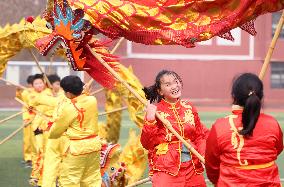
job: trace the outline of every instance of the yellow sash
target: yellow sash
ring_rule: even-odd
[[[260,169],[267,168],[273,165],[275,165],[273,164],[276,162],[272,161],[267,163],[255,165],[250,165],[236,166],[236,168],[240,169],[251,170],[256,169]]]

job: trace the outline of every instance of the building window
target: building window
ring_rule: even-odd
[[[281,12],[277,12],[272,14],[272,37],[273,37],[277,27],[279,21],[282,14],[282,10]],[[284,38],[284,29],[282,29],[282,30],[279,37],[282,38]]]
[[[271,88],[282,88],[283,90],[284,86],[284,63],[282,62],[272,62],[271,65]]]
[[[38,73],[41,73],[37,66],[36,66],[35,62],[31,61],[10,61],[7,66],[6,70],[4,72],[3,77],[9,81],[10,81],[16,84],[26,85],[26,78],[30,75]],[[75,75],[79,76],[83,81],[84,79],[84,75],[83,71],[74,71],[70,68],[66,62],[53,62],[53,66],[50,66],[50,62],[40,62],[41,68],[48,74],[56,74],[60,77],[62,78],[68,75]]]

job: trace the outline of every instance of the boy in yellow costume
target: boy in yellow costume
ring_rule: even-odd
[[[51,84],[51,90],[54,97],[57,98],[64,97],[64,92],[60,86],[60,80],[61,80],[59,76],[56,74],[50,74],[49,76],[48,74],[48,79]]]
[[[50,103],[45,97],[49,96],[49,98],[53,96],[51,91],[48,87],[47,89],[42,74],[35,74],[33,80],[32,84],[34,91],[33,91],[29,94],[28,101],[28,105],[41,113],[41,115],[37,114],[32,122],[31,126],[32,138],[32,142],[35,142],[34,146],[35,148],[34,154],[32,156],[32,169],[30,182],[33,186],[34,185],[39,181],[37,180],[41,180],[41,173],[43,164],[43,160],[45,145],[47,137],[47,134],[43,131],[47,126],[48,121],[45,119],[49,118],[51,119],[54,107],[52,106],[47,105],[44,103]],[[44,115],[44,119],[43,117],[42,115]]]
[[[38,178],[37,185],[41,187],[44,181],[43,176],[44,167],[47,172],[44,173],[46,174],[45,179],[46,177],[45,183],[49,183],[51,184],[46,186],[55,186],[55,180],[57,175],[56,171],[58,171],[58,166],[61,160],[57,157],[60,157],[62,152],[60,146],[59,141],[48,142],[48,121],[44,120],[41,120],[40,116],[38,116],[39,125],[34,124],[34,129],[37,128],[40,134],[36,135],[37,143],[40,148],[40,157],[38,157],[34,170],[33,175],[37,180]],[[41,94],[37,94],[32,102],[30,103],[33,107],[42,109],[42,111],[47,117],[51,117],[54,112],[55,108],[59,105],[60,101],[63,101],[65,97],[63,91],[60,86],[60,78],[57,74],[53,74],[48,76],[49,81],[51,84],[51,90],[48,89],[47,93],[43,91]],[[48,162],[45,165],[44,162]],[[53,154],[56,153],[56,155]]]
[[[60,84],[64,91],[66,97],[71,99],[62,104],[62,108],[50,130],[49,139],[55,139],[61,137],[65,132],[70,141],[69,142],[68,150],[66,154],[63,158],[59,181],[59,185],[65,187],[101,187],[100,158],[101,143],[98,136],[98,117],[97,102],[95,97],[82,94],[83,88],[83,83],[78,76],[68,76],[63,78]]]
[[[26,165],[26,167],[31,167],[32,165],[31,161],[32,159],[32,152],[31,133],[31,127],[30,125],[35,116],[36,115],[32,112],[27,111],[22,114],[23,124],[25,124],[26,125],[23,130],[23,159]],[[29,75],[27,79],[28,88],[24,90],[20,89],[22,88],[17,88],[16,97],[17,97],[26,103],[28,103],[28,99],[29,95],[33,90],[32,86],[33,76],[33,75]],[[24,106],[22,110],[26,110],[26,108]]]
[[[55,187],[56,185],[56,180],[59,174],[59,170],[61,161],[63,156],[66,151],[68,145],[68,141],[69,139],[65,136],[64,135],[57,139],[48,139],[46,145],[44,158],[44,162],[42,178],[42,187]],[[53,75],[49,75],[48,78],[51,84],[52,88],[53,97],[46,98],[46,99],[50,105],[55,107],[53,114],[53,119],[49,122],[48,127],[44,130],[48,133],[49,129],[53,123],[53,120],[56,119],[62,108],[64,101],[65,103],[67,98],[66,98],[63,91],[60,86],[60,79],[61,78],[54,74]]]

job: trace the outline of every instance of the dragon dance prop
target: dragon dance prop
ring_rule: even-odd
[[[100,19],[100,17],[92,18],[96,13],[89,11],[88,6],[93,6],[106,3],[109,7],[114,8],[103,0],[94,2],[92,1],[84,1],[84,3],[75,0],[69,2],[74,10],[69,7],[66,0],[61,4],[54,3],[52,16],[48,15],[48,10],[46,17],[53,31],[49,36],[49,41],[45,43],[47,36],[45,39],[37,41],[37,46],[42,54],[46,55],[54,46],[58,44],[65,48],[67,56],[72,65],[73,69],[86,71],[101,84],[105,87],[111,88],[115,83],[118,80],[140,101],[145,105],[146,101],[137,93],[119,76],[116,61],[115,57],[92,49],[100,47],[104,48],[104,44],[96,41],[92,42],[92,35],[97,33],[98,31],[112,38],[117,38],[118,36],[110,35],[109,32],[98,27],[99,23],[103,23],[102,20],[106,20],[106,25],[110,25],[107,29],[119,30],[106,18],[110,13],[105,14],[106,19]],[[258,16],[267,12],[277,11],[283,8],[283,4],[279,1],[271,3],[260,1],[228,1],[234,2],[234,6],[229,8],[233,9],[236,8],[236,12],[230,13],[221,18],[223,22],[218,22],[218,15],[216,20],[210,18],[209,24],[203,24],[195,20],[192,23],[197,25],[198,30],[191,28],[189,30],[183,29],[182,31],[172,32],[172,29],[162,30],[157,31],[163,35],[158,36],[154,29],[149,32],[145,30],[141,29],[142,33],[146,33],[144,38],[141,36],[137,37],[143,40],[148,38],[151,40],[155,34],[157,38],[149,43],[144,44],[176,44],[183,45],[187,47],[193,47],[195,42],[206,40],[218,35],[227,39],[233,39],[229,31],[238,26],[252,34],[255,34],[252,20]],[[157,116],[174,135],[178,137],[190,150],[194,154],[204,163],[204,158],[200,155],[173,129],[169,123],[158,114]],[[180,3],[184,7],[189,7],[185,5],[193,4],[197,2],[205,2],[211,4],[207,1],[189,1],[191,2]],[[133,30],[128,33],[139,34],[139,30]],[[175,42],[167,42],[164,36],[170,36],[169,41]],[[198,35],[194,36],[187,33],[191,31]],[[129,1],[122,1],[120,7]],[[99,11],[103,12],[104,7],[100,7]],[[108,12],[116,12],[116,9],[112,9]],[[119,3],[121,1],[112,1],[111,3]],[[131,18],[135,17],[135,14],[130,14]],[[149,23],[145,21],[139,26]],[[125,35],[121,35],[128,39],[130,38]],[[183,15],[178,17],[180,19],[185,16]],[[173,4],[170,7],[178,7]],[[81,18],[86,17],[88,21]],[[120,20],[117,13],[117,20]],[[151,29],[155,26],[151,24]],[[218,31],[217,26],[221,27]],[[206,33],[203,29],[207,28]],[[184,11],[175,11],[179,13]],[[147,19],[151,21],[148,15]],[[191,22],[185,22],[187,25]],[[152,36],[148,33],[154,33]],[[223,0],[222,4],[226,4]],[[158,43],[155,43],[158,38]],[[85,11],[87,14],[83,15]],[[218,24],[214,23],[215,20]],[[218,1],[212,1],[216,3]],[[202,13],[206,11],[204,9]],[[163,24],[157,24],[160,26]]]
[[[147,105],[147,101],[124,80],[121,77],[117,72],[119,72],[117,59],[113,58],[113,56],[108,53],[102,53],[98,48],[104,48],[104,45],[98,41],[92,41],[92,34],[95,32],[89,21],[83,19],[84,15],[84,11],[80,9],[72,10],[68,4],[67,0],[63,0],[62,4],[55,3],[53,7],[53,16],[48,18],[48,20],[52,29],[52,33],[41,39],[37,40],[36,45],[42,55],[46,55],[54,49],[57,44],[65,48],[66,55],[74,70],[85,70],[98,82],[105,87],[111,88],[117,80],[123,84],[142,104]],[[174,135],[195,155],[204,163],[206,163],[204,159],[181,135],[177,133],[168,120],[156,112],[157,118],[162,121],[166,128]]]
[[[81,65],[83,64],[83,66],[76,66],[75,64],[74,68],[77,70],[87,70],[91,71],[92,67],[91,65],[88,65],[89,62],[84,61]],[[109,56],[106,54],[107,55],[103,55],[104,59],[110,64],[113,65],[112,67],[119,69],[118,65],[114,62],[111,62],[116,58],[113,56]],[[90,46],[94,49],[95,48],[103,48],[103,44],[101,43],[96,43],[95,41],[95,44]],[[116,81],[117,80],[112,80],[112,82],[109,82],[105,83],[106,87],[108,87],[106,86],[112,87],[112,86]],[[179,43],[172,43],[168,42],[170,43],[152,43],[157,45],[162,44],[176,44],[183,45]],[[229,33],[227,32],[224,36],[225,38],[230,39],[230,38],[232,39]],[[97,31],[90,29],[91,30],[86,29],[91,33],[95,33]],[[251,21],[250,24],[246,24],[250,26],[250,28],[253,28],[252,23]],[[90,42],[87,42],[88,44],[94,41],[93,39],[89,39]],[[80,60],[82,56],[85,56],[81,54],[83,53],[79,53],[80,55],[79,54]],[[74,48],[76,49],[80,49],[81,46],[78,46]],[[99,53],[100,53],[100,50],[95,51]],[[253,29],[249,31],[254,31],[254,29]],[[80,37],[86,37],[84,36],[86,35],[82,36]],[[277,2],[275,1],[277,5],[278,6]],[[100,31],[100,30],[96,28],[96,29]],[[39,38],[42,38],[40,37],[36,36]],[[101,53],[101,55],[103,54],[105,53]],[[54,46],[50,47],[53,48]],[[0,64],[1,66],[2,64],[2,63]],[[138,2],[137,0],[136,2]],[[275,8],[274,6],[273,8]],[[80,12],[79,10],[78,12]],[[38,31],[37,33],[39,33]],[[127,39],[129,39],[128,37]],[[196,41],[198,41],[197,39]],[[71,60],[70,62],[72,62]]]
[[[105,171],[104,176],[103,174],[103,179],[106,183],[107,179],[109,179],[109,186],[114,187],[124,187],[128,184],[131,184],[138,180],[142,177],[147,166],[147,152],[142,146],[140,142],[140,136],[136,135],[135,131],[131,130],[130,131],[128,140],[124,148],[119,156],[120,157],[112,158],[108,158],[113,161],[112,162]]]
[[[142,146],[140,142],[140,135],[136,135],[135,132],[130,130],[129,135],[128,141],[121,154],[119,158],[118,163],[125,163],[126,167],[125,173],[127,181],[126,180],[125,184],[130,184],[140,179],[143,175],[147,165],[147,152]],[[121,107],[123,102],[125,102],[127,106],[129,115],[131,120],[139,127],[143,127],[144,108],[140,101],[127,89],[121,83],[117,82],[113,90],[106,91],[107,100],[106,105],[106,110],[112,110],[117,107]],[[121,118],[121,112],[119,113],[112,113],[107,116],[107,122],[105,128],[107,136],[107,140],[114,141],[119,139],[120,129],[120,121],[116,120]],[[119,64],[118,66],[120,70],[119,73],[122,78],[137,92],[143,95],[141,92],[143,87],[138,78],[132,73],[133,71],[131,67],[127,68]]]
[[[119,157],[116,164],[111,166],[115,168],[118,172],[121,163],[125,163],[125,170],[124,174],[126,177],[124,178],[116,174],[118,176],[115,181],[123,180],[126,179],[125,184],[130,184],[140,179],[143,175],[147,165],[147,152],[140,143],[140,135],[137,136],[134,131],[130,131],[128,141]],[[143,123],[143,117],[144,115],[143,106],[121,83],[117,82],[112,90],[106,90],[106,103],[105,107],[106,111],[112,111],[116,108],[121,107],[123,102],[125,102],[131,119],[138,127],[142,127]],[[121,121],[121,117],[122,113],[121,112],[115,112],[107,115],[106,124],[100,124],[100,136],[105,138],[107,141],[115,143],[118,141],[120,133]],[[121,77],[125,80],[139,93],[142,89],[142,85],[139,80],[132,72],[132,68],[127,68],[120,64],[119,65],[119,72]],[[110,170],[109,173],[113,173]],[[115,186],[120,186],[116,184]]]
[[[194,43],[210,39],[216,35],[229,40],[233,40],[230,30],[238,27],[255,36],[254,21],[258,16],[266,13],[279,11],[284,8],[284,2],[280,0],[214,0],[121,0],[67,0],[73,9],[82,9],[85,13],[87,18],[96,29],[99,32],[113,39],[120,37],[124,37],[128,40],[139,43],[150,45],[181,45],[187,47],[194,47]],[[48,0],[47,14],[52,14],[52,10],[53,4],[57,1]]]
[[[17,24],[10,25],[8,24],[4,27],[0,29],[0,43],[1,41],[0,50],[0,75],[1,77],[7,65],[7,62],[14,56],[19,53],[22,49],[34,47],[35,41],[40,38],[52,32],[50,30],[46,28],[46,21],[42,20],[42,19],[38,17],[33,21],[32,25],[31,23],[27,23],[24,18]]]
[[[78,9],[74,11],[69,7],[66,1],[65,1],[62,6],[55,4],[54,9],[54,15],[50,21],[49,19],[49,26],[51,30],[52,28],[52,33],[36,41],[36,45],[42,55],[46,55],[50,52],[54,52],[50,49],[55,49],[55,51],[57,47],[63,47],[65,50],[67,58],[71,65],[74,70],[83,70],[87,72],[91,77],[104,87],[108,88],[112,88],[116,81],[106,68],[101,64],[100,64],[96,58],[94,58],[90,50],[89,46],[94,50],[101,55],[104,60],[113,68],[115,69],[118,63],[116,57],[108,53],[103,53],[100,49],[104,47],[105,43],[102,43],[98,40],[93,38],[94,29],[89,21],[83,19],[84,15],[83,10]]]
[[[104,126],[106,136],[105,139],[109,142],[117,143],[119,139],[121,124],[122,115],[122,111],[118,111],[118,112],[107,114],[106,120],[106,124]],[[115,89],[111,90],[106,90],[105,94],[106,98],[105,109],[106,111],[110,111],[116,108],[121,108],[122,106],[122,100],[118,91],[116,90],[118,89]]]
[[[127,183],[125,184],[130,184],[137,181],[142,177],[147,166],[148,155],[147,152],[142,146],[140,142],[140,135],[136,135],[135,131],[131,130],[129,132],[129,137],[127,142],[120,156],[119,161],[126,164],[126,173]]]
[[[17,54],[22,50],[26,48],[33,48],[36,40],[51,33],[51,31],[46,28],[47,21],[38,17],[31,23],[27,22],[23,19],[19,23],[11,25],[7,25],[3,28],[0,29],[2,34],[0,38],[1,43],[0,50],[0,65],[4,65],[1,72],[4,72],[8,60]],[[122,151],[117,147],[115,147],[108,153],[106,163],[101,171],[109,171],[109,175],[113,178],[112,182],[118,183],[114,181],[121,180],[118,174],[114,174],[111,169],[115,163],[119,163],[123,160],[127,168],[124,174],[128,176],[130,182],[140,179],[144,172],[135,172],[136,168],[137,167],[141,168],[140,171],[144,171],[146,167],[147,154],[144,149],[144,153],[142,146],[137,143],[135,145],[128,143]],[[111,90],[118,94],[117,97],[121,97],[126,103],[130,118],[140,127],[142,126],[143,118],[143,105],[129,92],[119,83]],[[106,133],[104,131],[102,137],[108,137],[109,142],[113,142],[119,138],[120,128],[114,127],[117,129],[115,133],[109,133],[114,126],[120,126],[120,121],[114,121],[110,119],[117,119],[119,112],[107,113],[107,119],[108,129]],[[138,91],[142,89],[142,85],[136,76],[132,72],[131,68],[127,68],[120,64],[119,63],[120,74],[130,85]],[[113,101],[107,102],[106,111],[110,112],[120,107],[110,106],[115,103]],[[139,136],[135,136],[135,140],[131,138],[131,142],[139,142]],[[60,48],[56,54],[60,56],[64,56]],[[3,143],[19,132],[21,130],[17,130],[13,135],[8,137]],[[14,115],[2,120],[6,121],[12,119]],[[105,130],[101,125],[100,127],[100,133]],[[129,155],[139,155],[141,156],[132,158]],[[116,164],[116,170],[119,170],[119,164]],[[107,49],[103,48],[105,53],[109,53]],[[8,83],[19,87],[20,86],[10,82]],[[108,94],[108,98],[112,98],[112,94]],[[130,166],[134,163],[136,162],[135,167]],[[106,89],[103,88],[97,91],[102,91]],[[3,79],[6,83],[8,81]],[[141,158],[140,160],[136,158]],[[127,153],[123,152],[127,151]]]

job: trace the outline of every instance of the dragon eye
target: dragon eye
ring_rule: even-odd
[[[113,167],[111,167],[111,171],[114,171],[116,169]]]
[[[48,29],[52,29],[52,25],[51,24],[47,22],[46,25],[46,26]]]
[[[75,40],[82,40],[84,37],[85,33],[83,32],[79,32],[81,33],[74,33],[72,34]]]

